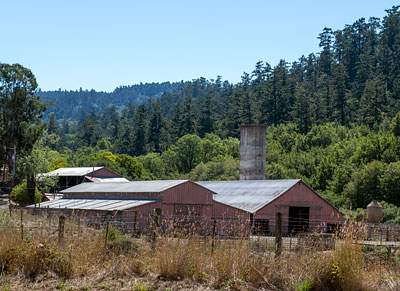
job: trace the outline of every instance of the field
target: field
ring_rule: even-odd
[[[350,224],[338,234],[335,246],[331,248],[321,248],[311,244],[299,244],[297,239],[284,238],[284,247],[280,256],[275,256],[273,239],[239,236],[234,239],[203,237],[175,231],[167,236],[160,233],[150,232],[146,235],[135,237],[123,234],[110,224],[107,230],[87,227],[73,219],[66,219],[63,233],[59,232],[58,217],[50,217],[31,216],[24,212],[21,224],[21,211],[0,211],[0,290],[178,290],[211,290],[215,289],[252,290],[400,290],[400,260],[395,253],[388,260],[386,248],[363,246],[357,243],[355,234],[360,232],[359,225]]]

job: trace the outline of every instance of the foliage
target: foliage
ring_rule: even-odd
[[[36,187],[35,192],[35,197],[33,201],[30,196],[28,194],[27,184],[28,183],[24,182],[14,187],[11,193],[11,197],[14,201],[25,204],[40,203],[42,194],[41,193]]]

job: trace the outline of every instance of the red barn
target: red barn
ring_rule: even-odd
[[[255,180],[193,182],[186,180],[161,180],[159,181],[141,181],[117,183],[85,183],[63,190],[64,198],[39,204],[37,208],[60,211],[83,211],[91,215],[98,213],[102,215],[107,212],[125,223],[129,229],[141,229],[157,216],[165,221],[177,218],[191,218],[201,222],[204,232],[211,232],[211,224],[215,222],[217,233],[225,234],[252,227],[259,234],[269,234],[275,232],[275,218],[277,211],[283,214],[283,232],[287,234],[294,234],[301,231],[329,231],[343,220],[341,212],[313,190],[301,180]]]
[[[342,220],[343,216],[341,212],[301,180],[297,179],[295,180],[251,180],[229,181],[216,181],[196,182],[199,184],[215,192],[214,197],[214,209],[213,216],[218,219],[237,217],[248,217],[250,223],[259,234],[263,234],[274,233],[275,229],[276,212],[282,212],[283,232],[287,234],[293,234],[303,231],[312,231],[316,230],[325,231],[332,231]]]

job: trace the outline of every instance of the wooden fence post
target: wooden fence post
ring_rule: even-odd
[[[109,230],[109,222],[107,219],[106,228],[105,239],[104,243],[104,247],[105,251],[107,249],[107,245]]]
[[[24,234],[23,219],[23,209],[21,209],[21,214],[20,212],[21,220],[20,224],[21,236],[21,240],[24,241]]]
[[[215,245],[215,241],[216,227],[216,220],[214,220],[213,223],[212,241],[211,244],[211,254],[213,254]]]
[[[276,214],[276,225],[275,250],[275,256],[277,257],[281,254],[282,248],[282,213],[278,212]]]
[[[134,217],[133,230],[133,234],[136,235],[136,231],[137,217],[137,211],[134,212]]]
[[[58,229],[59,237],[59,244],[64,238],[64,232],[65,220],[66,220],[65,216],[59,216],[59,225]]]
[[[386,240],[387,242],[391,239],[388,238],[390,238],[389,231],[389,226],[387,226],[386,229]]]

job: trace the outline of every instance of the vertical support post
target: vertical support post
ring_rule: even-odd
[[[216,227],[216,221],[214,218],[213,225],[212,239],[211,248],[211,254],[213,254],[215,245],[215,241]]]
[[[389,231],[389,226],[387,226],[386,229],[386,241],[388,242],[390,240]]]
[[[59,243],[61,243],[64,238],[64,234],[65,218],[66,220],[65,216],[59,216],[59,224],[58,231],[59,235],[58,240],[59,238]]]
[[[106,228],[105,238],[104,245],[104,249],[107,250],[107,245],[109,230],[109,222],[107,219]]]
[[[21,210],[20,217],[21,215],[20,221],[21,219],[20,223],[21,239],[21,241],[24,241],[24,234],[23,219],[23,211],[21,208]]]
[[[387,248],[388,253],[387,258],[387,262],[390,263],[391,261],[392,252],[391,251],[391,247],[390,246],[388,247]]]
[[[78,213],[78,219],[77,217],[78,221],[78,234],[82,233],[81,232],[81,220],[80,213]]]
[[[136,235],[136,231],[137,217],[137,211],[134,212],[134,217],[133,230],[133,234]]]
[[[275,247],[275,256],[277,257],[281,254],[282,248],[282,213],[278,212],[276,214],[276,228]]]

